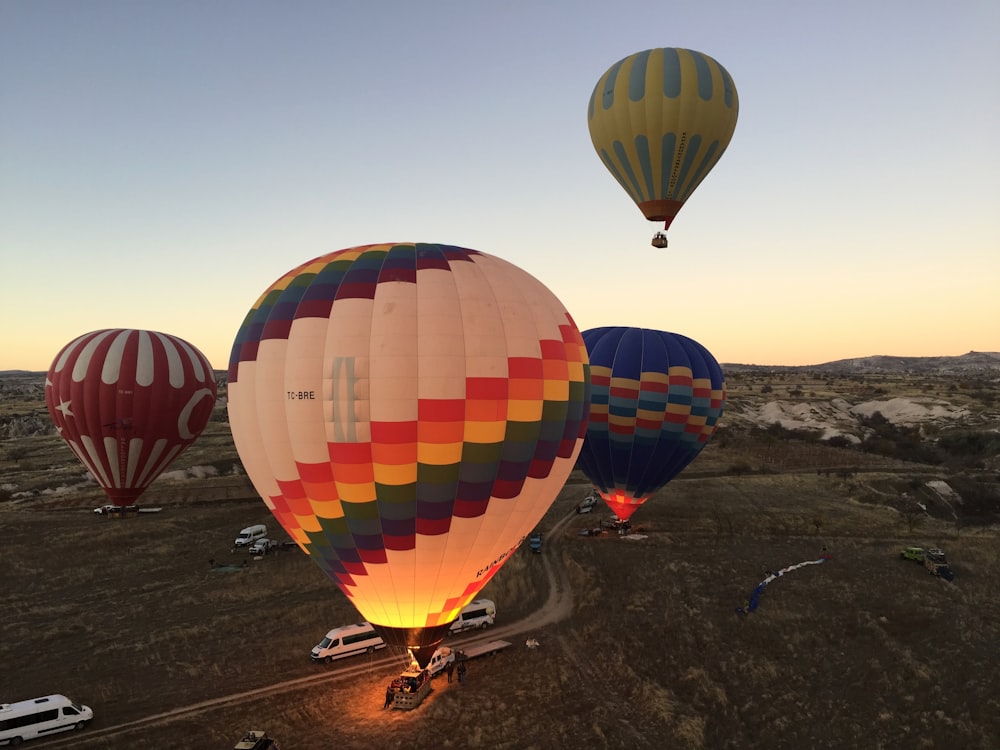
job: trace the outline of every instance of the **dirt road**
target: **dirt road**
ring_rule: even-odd
[[[361,664],[354,658],[344,665],[322,673],[284,681],[265,687],[231,694],[151,715],[139,720],[88,730],[83,734],[70,733],[50,739],[44,746],[53,748],[68,747],[83,749],[92,745],[107,746],[108,742],[123,741],[131,733],[160,729],[167,730],[171,723],[192,718],[197,715],[263,698],[288,694],[333,682],[343,683],[352,679],[367,678],[374,669],[387,668],[399,663],[399,655],[389,655],[370,659]],[[489,636],[478,635],[454,639],[454,647],[471,646],[478,642],[498,638],[515,639],[566,619],[571,615],[573,606],[572,590],[559,553],[562,532],[575,514],[571,513],[563,517],[545,533],[549,541],[546,552],[542,557],[548,583],[548,595],[543,605],[530,615],[510,624],[491,629]]]

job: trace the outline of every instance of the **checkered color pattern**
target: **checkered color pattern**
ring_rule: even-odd
[[[414,629],[446,625],[473,598],[543,516],[573,467],[585,434],[589,395],[588,357],[580,333],[562,304],[540,282],[510,263],[478,251],[445,245],[400,243],[348,248],[306,262],[271,284],[249,312],[234,341],[229,367],[229,414],[236,445],[253,484],[278,521],[374,625]]]
[[[696,457],[712,436],[724,411],[725,387],[722,370],[712,355],[696,341],[678,334],[639,328],[612,327],[587,330],[583,334],[591,362],[591,408],[586,440],[578,464],[620,518],[627,518],[653,493],[664,486]]]

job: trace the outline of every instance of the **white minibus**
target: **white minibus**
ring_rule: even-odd
[[[450,634],[458,633],[470,629],[478,628],[483,629],[495,623],[496,607],[493,601],[488,599],[476,599],[462,609],[458,617],[451,625],[449,629]]]
[[[244,547],[249,545],[258,540],[267,536],[267,529],[265,525],[261,524],[256,524],[242,529],[234,541],[235,547]]]
[[[329,661],[365,652],[370,653],[377,649],[385,648],[386,644],[367,621],[358,624],[340,627],[330,630],[320,643],[311,650],[311,658],[313,662]]]
[[[20,745],[22,741],[74,729],[83,729],[93,718],[93,712],[90,707],[76,703],[63,695],[56,694],[8,704],[0,704],[0,743],[12,746]]]

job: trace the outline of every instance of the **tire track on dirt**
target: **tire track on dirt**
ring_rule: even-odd
[[[375,668],[388,667],[401,661],[398,655],[371,658],[364,666],[354,664],[303,677],[196,703],[116,725],[88,730],[84,734],[68,733],[61,737],[53,737],[38,746],[50,748],[68,747],[79,748],[89,744],[121,737],[136,731],[147,730],[168,725],[173,721],[190,718],[201,713],[262,698],[288,693],[337,680],[362,676]],[[542,554],[549,590],[548,597],[542,606],[531,614],[511,624],[492,628],[488,635],[456,639],[453,645],[459,647],[502,638],[509,639],[533,632],[566,619],[572,614],[573,598],[568,576],[559,555],[551,553],[560,551],[562,532],[576,513],[571,511],[547,531],[549,553]]]

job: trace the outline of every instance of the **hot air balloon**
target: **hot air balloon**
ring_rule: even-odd
[[[722,370],[712,355],[698,342],[678,334],[632,327],[607,327],[588,330],[582,334],[590,357],[591,407],[585,442],[577,463],[616,515],[624,521],[651,495],[680,473],[704,448],[715,431],[725,406],[725,386]]]
[[[663,222],[665,232],[685,202],[719,160],[729,144],[735,128],[738,114],[738,95],[731,76],[716,60],[702,53],[682,48],[661,48],[638,52],[617,62],[602,75],[591,96],[588,109],[588,124],[593,145],[606,167],[650,221]],[[653,246],[666,247],[666,235],[659,231],[654,237]]]
[[[229,416],[237,450],[258,493],[282,526],[387,641],[425,665],[460,610],[472,600],[540,520],[572,470],[585,433],[590,389],[586,350],[578,329],[560,301],[535,278],[504,260],[473,250],[444,245],[399,243],[354,247],[326,254],[293,269],[270,286],[249,311],[234,341],[229,366]]]
[[[109,329],[86,333],[63,347],[48,370],[45,391],[47,409],[59,433],[105,491],[114,507],[132,505],[154,479],[200,436],[212,414],[217,392],[214,372],[205,356],[188,342],[168,334],[145,330]]]

